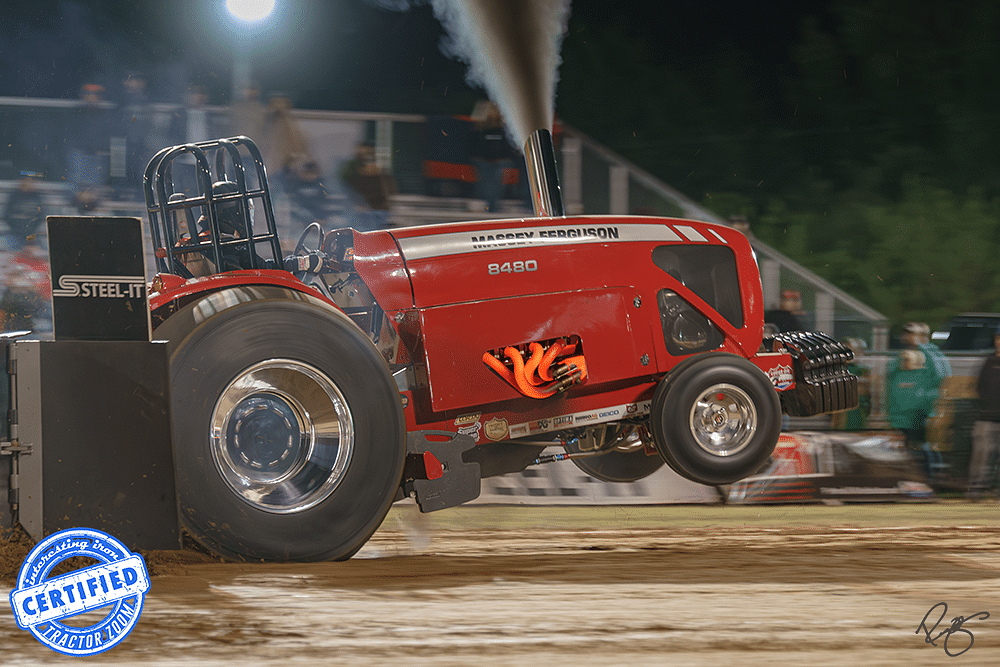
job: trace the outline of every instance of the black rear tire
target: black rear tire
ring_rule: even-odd
[[[781,411],[779,398],[767,376],[749,361],[732,354],[712,354],[693,361],[662,380],[654,395],[650,423],[655,442],[663,460],[682,476],[699,483],[713,485],[732,483],[756,472],[772,453],[781,431]]]
[[[313,561],[348,558],[359,550],[383,521],[400,485],[405,451],[405,424],[396,385],[371,342],[346,316],[308,301],[276,300],[242,302],[190,328],[194,305],[172,316],[157,332],[157,336],[176,334],[170,362],[176,477],[183,526],[197,540],[215,553],[236,559]],[[170,321],[187,313],[186,324],[172,326]]]

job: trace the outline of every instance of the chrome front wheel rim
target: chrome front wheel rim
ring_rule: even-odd
[[[757,428],[758,420],[756,408],[751,398],[743,389],[729,383],[719,383],[709,387],[700,394],[691,409],[689,416],[689,425],[691,433],[698,445],[705,451],[714,456],[723,457],[733,456],[747,447],[750,443]]]
[[[314,506],[329,497],[339,484],[349,464],[354,447],[353,420],[345,398],[335,383],[324,373],[312,365],[289,359],[273,359],[258,363],[244,370],[223,390],[212,412],[210,429],[211,449],[215,466],[231,490],[244,501],[259,510],[282,514],[299,512]]]

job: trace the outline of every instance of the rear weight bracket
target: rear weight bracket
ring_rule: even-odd
[[[481,477],[479,464],[475,462],[466,463],[463,459],[463,454],[477,445],[471,436],[444,431],[418,431],[409,433],[407,437],[407,464],[405,472],[403,489],[406,494],[414,498],[421,512],[425,513],[459,505],[479,497],[481,490]],[[435,459],[440,465],[440,474],[427,474],[434,465]],[[437,477],[433,479],[410,478],[410,475],[424,477]]]

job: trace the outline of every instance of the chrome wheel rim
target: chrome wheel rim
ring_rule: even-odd
[[[354,448],[353,420],[345,398],[333,381],[314,366],[290,359],[274,359],[258,363],[242,371],[222,392],[212,412],[211,427],[211,448],[215,466],[231,490],[244,501],[261,510],[280,514],[300,512],[318,504],[330,496],[344,476]]]
[[[689,423],[691,433],[698,445],[705,451],[714,456],[725,457],[731,456],[741,451],[749,445],[757,427],[757,413],[754,403],[746,392],[740,388],[730,384],[720,383],[711,386],[701,393],[690,410]]]

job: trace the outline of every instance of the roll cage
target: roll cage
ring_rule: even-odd
[[[188,278],[235,269],[260,269],[281,267],[281,252],[264,164],[259,150],[252,140],[243,135],[164,148],[153,157],[145,170],[143,186],[158,271]],[[238,234],[225,234],[220,230],[219,213],[225,206],[238,205]],[[229,181],[235,184],[234,193],[213,193],[213,182]],[[182,189],[182,182],[188,184],[188,189]],[[212,265],[205,269],[206,259]]]

